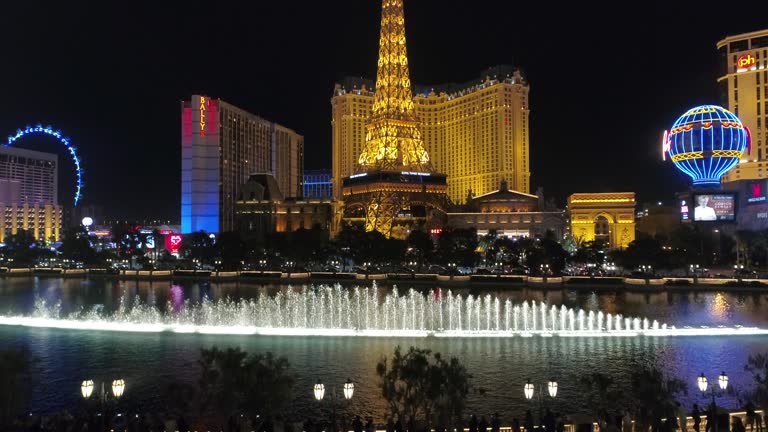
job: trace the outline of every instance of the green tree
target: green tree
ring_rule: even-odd
[[[592,264],[600,264],[604,263],[606,244],[598,239],[593,241],[582,242],[574,255],[570,260],[577,263]]]
[[[234,271],[240,269],[241,261],[244,261],[246,256],[246,245],[238,231],[230,231],[221,233],[215,245],[216,253],[221,259],[222,263],[222,270],[227,271]]]
[[[354,260],[361,263],[365,258],[360,255],[366,241],[367,235],[361,227],[356,226],[344,225],[334,240],[333,243],[339,254],[345,261]]]
[[[11,350],[0,351],[0,382],[3,384],[0,387],[0,426],[10,426],[16,416],[25,409],[31,395],[32,383],[32,373],[33,359],[29,351],[25,349],[13,349]]]
[[[647,236],[641,236],[630,243],[626,249],[619,254],[620,259],[616,259],[623,267],[632,269],[644,265],[650,265],[655,269],[670,268],[671,264],[670,255],[667,251],[663,249],[662,243],[657,239]]]
[[[317,252],[328,240],[328,231],[321,228],[320,224],[316,224],[310,229],[302,228],[288,234],[288,244],[289,248],[286,252],[286,255],[300,262],[306,263],[311,261],[317,257]]]
[[[433,354],[430,350],[411,347],[404,355],[398,345],[391,358],[384,357],[376,366],[376,372],[379,378],[379,385],[382,391],[382,396],[387,402],[389,414],[404,419],[424,420],[426,422],[441,422],[441,424],[460,424],[467,396],[469,392],[471,376],[457,358],[446,360],[438,353]]]
[[[685,382],[677,378],[667,377],[657,366],[644,366],[632,373],[631,378],[633,401],[636,405],[636,423],[645,430],[652,426],[657,431],[660,425],[656,422],[663,417],[675,416],[677,394],[687,393],[687,386]]]
[[[751,373],[754,384],[753,388],[748,395],[751,400],[762,409],[764,410],[768,409],[768,353],[759,353],[761,354],[750,355],[748,358],[748,362],[745,366],[745,370]]]
[[[584,389],[583,397],[586,398],[589,407],[593,410],[593,414],[601,430],[606,426],[606,422],[610,420],[608,413],[616,407],[620,393],[615,389],[614,380],[609,376],[600,372],[594,372],[580,377],[579,382],[580,386]]]
[[[209,262],[214,255],[214,241],[209,234],[202,230],[183,236],[182,243],[180,250],[181,254],[189,258],[197,259],[205,263]]]
[[[451,262],[455,262],[459,265],[464,266],[474,266],[478,258],[477,251],[479,242],[475,228],[463,229],[445,228],[438,237],[437,248],[437,257],[442,264],[447,264]]]
[[[406,242],[411,253],[419,263],[420,266],[426,262],[427,263],[432,260],[434,253],[434,244],[430,235],[422,230],[414,230],[410,232]]]
[[[34,238],[32,231],[20,229],[14,234],[9,237],[6,243],[4,252],[7,258],[13,259],[13,265],[28,266],[34,264],[42,249],[38,243]]]
[[[239,348],[230,348],[222,350],[215,346],[210,349],[202,349],[199,361],[200,373],[196,387],[175,382],[163,391],[167,407],[173,412],[183,414],[199,414],[197,425],[199,430],[222,427],[228,416],[241,413],[264,422],[270,421],[285,411],[293,397],[294,376],[290,372],[290,364],[284,357],[276,357],[271,353],[249,355]],[[253,426],[255,431],[261,428],[261,424]]]
[[[118,224],[113,226],[111,231],[113,239],[117,247],[117,253],[120,258],[129,260],[130,265],[132,266],[135,257],[140,257],[144,255],[144,253],[141,247],[145,240],[140,233],[140,226],[133,224]]]
[[[97,256],[95,251],[91,245],[90,238],[87,231],[84,227],[68,228],[64,233],[64,238],[61,245],[58,249],[62,256],[70,260],[83,262],[86,264],[94,264],[97,260]]]

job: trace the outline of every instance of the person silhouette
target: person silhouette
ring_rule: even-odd
[[[352,423],[353,431],[356,432],[363,432],[363,424],[362,420],[359,415],[356,415]]]
[[[694,210],[694,221],[713,221],[717,220],[717,216],[715,212],[714,208],[707,206],[710,199],[710,195],[697,195],[696,200],[698,205]]]

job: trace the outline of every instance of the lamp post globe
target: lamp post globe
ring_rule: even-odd
[[[550,397],[555,398],[557,394],[558,388],[558,383],[553,379],[548,382],[548,390]]]
[[[723,371],[719,377],[718,379],[718,383],[721,390],[726,390],[727,388],[729,379],[725,372]]]
[[[354,391],[354,384],[349,378],[345,383],[343,389],[345,399],[349,400],[352,398]]]
[[[124,379],[117,379],[112,381],[112,391],[114,396],[119,399],[123,394],[125,389],[125,383]]]
[[[316,400],[321,401],[324,397],[325,392],[325,388],[324,384],[320,381],[318,381],[314,386],[314,396]]]
[[[91,396],[94,389],[94,381],[92,380],[84,380],[81,384],[81,393],[84,399],[88,399]]]
[[[524,394],[526,398],[526,399],[530,400],[533,398],[534,392],[534,384],[532,384],[529,379],[528,381],[524,387]]]
[[[698,387],[701,392],[706,392],[707,390],[708,385],[708,381],[704,374],[702,373],[697,379],[697,383]]]

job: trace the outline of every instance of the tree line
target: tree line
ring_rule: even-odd
[[[269,431],[277,419],[302,415],[288,411],[295,397],[296,376],[286,358],[267,353],[249,354],[239,348],[214,348],[202,349],[197,364],[198,374],[195,382],[172,382],[164,387],[161,394],[162,410],[172,416],[191,419],[191,429],[202,430],[222,427],[245,415],[253,421],[252,430]],[[466,426],[466,401],[470,393],[477,392],[486,397],[502,397],[506,395],[495,395],[473,385],[473,376],[457,357],[447,357],[427,349],[414,347],[404,350],[398,346],[391,355],[382,357],[375,367],[379,397],[386,402],[388,419],[443,431]],[[678,397],[687,392],[687,383],[664,373],[655,365],[641,365],[629,377],[631,392],[620,392],[613,376],[597,371],[578,377],[576,383],[590,410],[587,414],[603,428],[611,422],[609,413],[627,409],[642,430],[661,430],[661,418],[675,417],[679,408]],[[20,414],[28,409],[33,387],[40,384],[36,377],[36,361],[27,349],[0,351],[0,379],[4,384],[0,389],[0,426],[7,431]],[[751,389],[736,392],[741,400],[747,401],[763,409],[768,409],[768,353],[750,355],[744,370],[752,376]],[[334,418],[333,429],[337,427]]]

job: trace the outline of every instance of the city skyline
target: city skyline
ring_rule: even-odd
[[[42,18],[22,4],[10,6],[11,24],[2,28],[14,42],[8,58],[24,59],[1,72],[10,97],[0,112],[0,132],[9,135],[28,124],[51,124],[72,138],[85,163],[85,202],[114,207],[116,212],[178,217],[180,177],[178,102],[200,92],[227,101],[274,122],[287,126],[305,137],[306,169],[331,168],[330,100],[334,83],[348,76],[375,77],[380,2],[343,1],[333,8],[306,7],[296,14],[286,3],[226,8],[204,3],[190,5],[183,16],[171,5],[125,11],[111,5],[101,10],[53,5]],[[511,5],[501,2],[488,8],[470,8],[466,2],[406,1],[408,47],[412,80],[417,86],[474,80],[478,71],[501,63],[521,68],[531,85],[531,191],[540,186],[561,205],[572,192],[636,191],[640,202],[673,198],[676,191],[688,189],[685,177],[660,159],[661,134],[686,108],[703,103],[721,104],[717,97],[717,42],[728,35],[757,30],[765,26],[756,10],[728,22],[705,6],[692,11],[675,5],[645,4],[629,9],[647,22],[600,21],[597,12],[575,8],[550,17],[541,5]],[[690,18],[680,22],[671,19],[682,14]],[[59,148],[29,147],[44,152]]]

